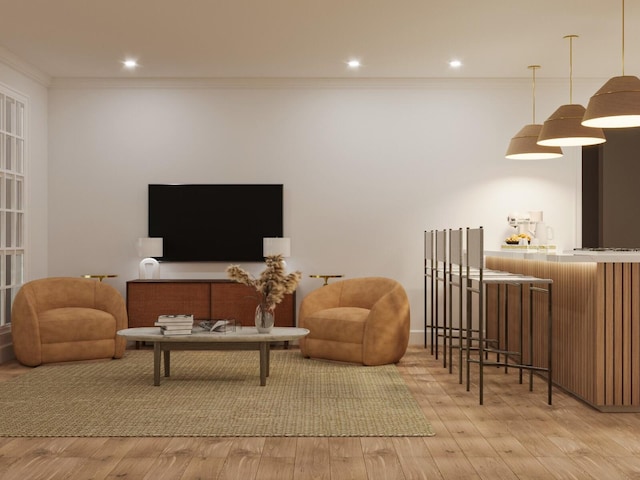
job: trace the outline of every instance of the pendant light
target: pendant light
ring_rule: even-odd
[[[624,70],[624,27],[625,23],[624,16],[625,9],[624,0],[622,0],[622,76],[614,77],[605,83],[590,99],[582,122],[584,126],[606,128],[626,128],[640,126],[640,79],[635,76],[626,76]]]
[[[544,123],[537,141],[538,145],[551,146],[579,146],[594,145],[604,143],[606,140],[602,129],[583,126],[581,122],[585,113],[585,108],[581,105],[577,104],[573,104],[573,86],[572,82],[573,76],[573,39],[579,37],[576,35],[568,35],[562,38],[568,38],[570,45],[570,87],[569,104],[560,106]]]
[[[531,65],[527,67],[532,70],[533,123],[524,126],[511,140],[506,155],[507,159],[529,160],[552,159],[562,157],[562,150],[558,147],[551,147],[538,145],[537,141],[542,125],[535,123],[535,70],[541,67],[538,65]]]

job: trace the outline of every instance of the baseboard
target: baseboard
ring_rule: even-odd
[[[0,347],[0,364],[6,363],[15,360],[15,357],[12,346],[11,344],[10,346]]]
[[[409,345],[415,346],[418,345],[424,345],[424,331],[422,330],[411,330],[410,333]]]

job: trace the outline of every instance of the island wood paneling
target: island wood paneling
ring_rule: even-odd
[[[487,257],[487,267],[545,278],[550,278],[554,281],[553,292],[553,382],[602,411],[640,411],[640,263],[553,262],[495,257]],[[544,325],[544,319],[536,316],[544,314],[544,308],[536,304],[534,314],[534,358],[544,367],[546,349],[545,336],[535,325]],[[517,292],[512,290],[513,299],[510,303],[511,330],[515,337],[518,327],[515,321],[518,311]],[[528,319],[528,298],[523,298],[525,309],[525,335]]]

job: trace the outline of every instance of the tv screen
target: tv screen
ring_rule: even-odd
[[[148,236],[163,238],[163,256],[156,259],[163,261],[185,262],[190,261],[263,261],[263,237],[283,237],[283,184],[150,184],[148,188]]]

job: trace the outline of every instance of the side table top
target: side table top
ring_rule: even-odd
[[[81,276],[84,278],[99,279],[100,283],[101,282],[106,278],[115,278],[119,275],[115,274],[85,274]]]
[[[308,276],[311,278],[315,278],[324,279],[323,287],[324,286],[328,285],[328,280],[330,279],[341,278],[344,276],[341,274],[312,274]]]
[[[305,328],[289,327],[274,327],[270,333],[258,333],[256,327],[244,327],[234,332],[229,332],[221,333],[204,331],[198,327],[193,327],[193,333],[189,335],[177,335],[171,336],[162,334],[160,327],[138,327],[119,330],[117,334],[130,340],[135,341],[162,342],[224,343],[253,342],[274,342],[295,340],[309,334],[309,330]]]

